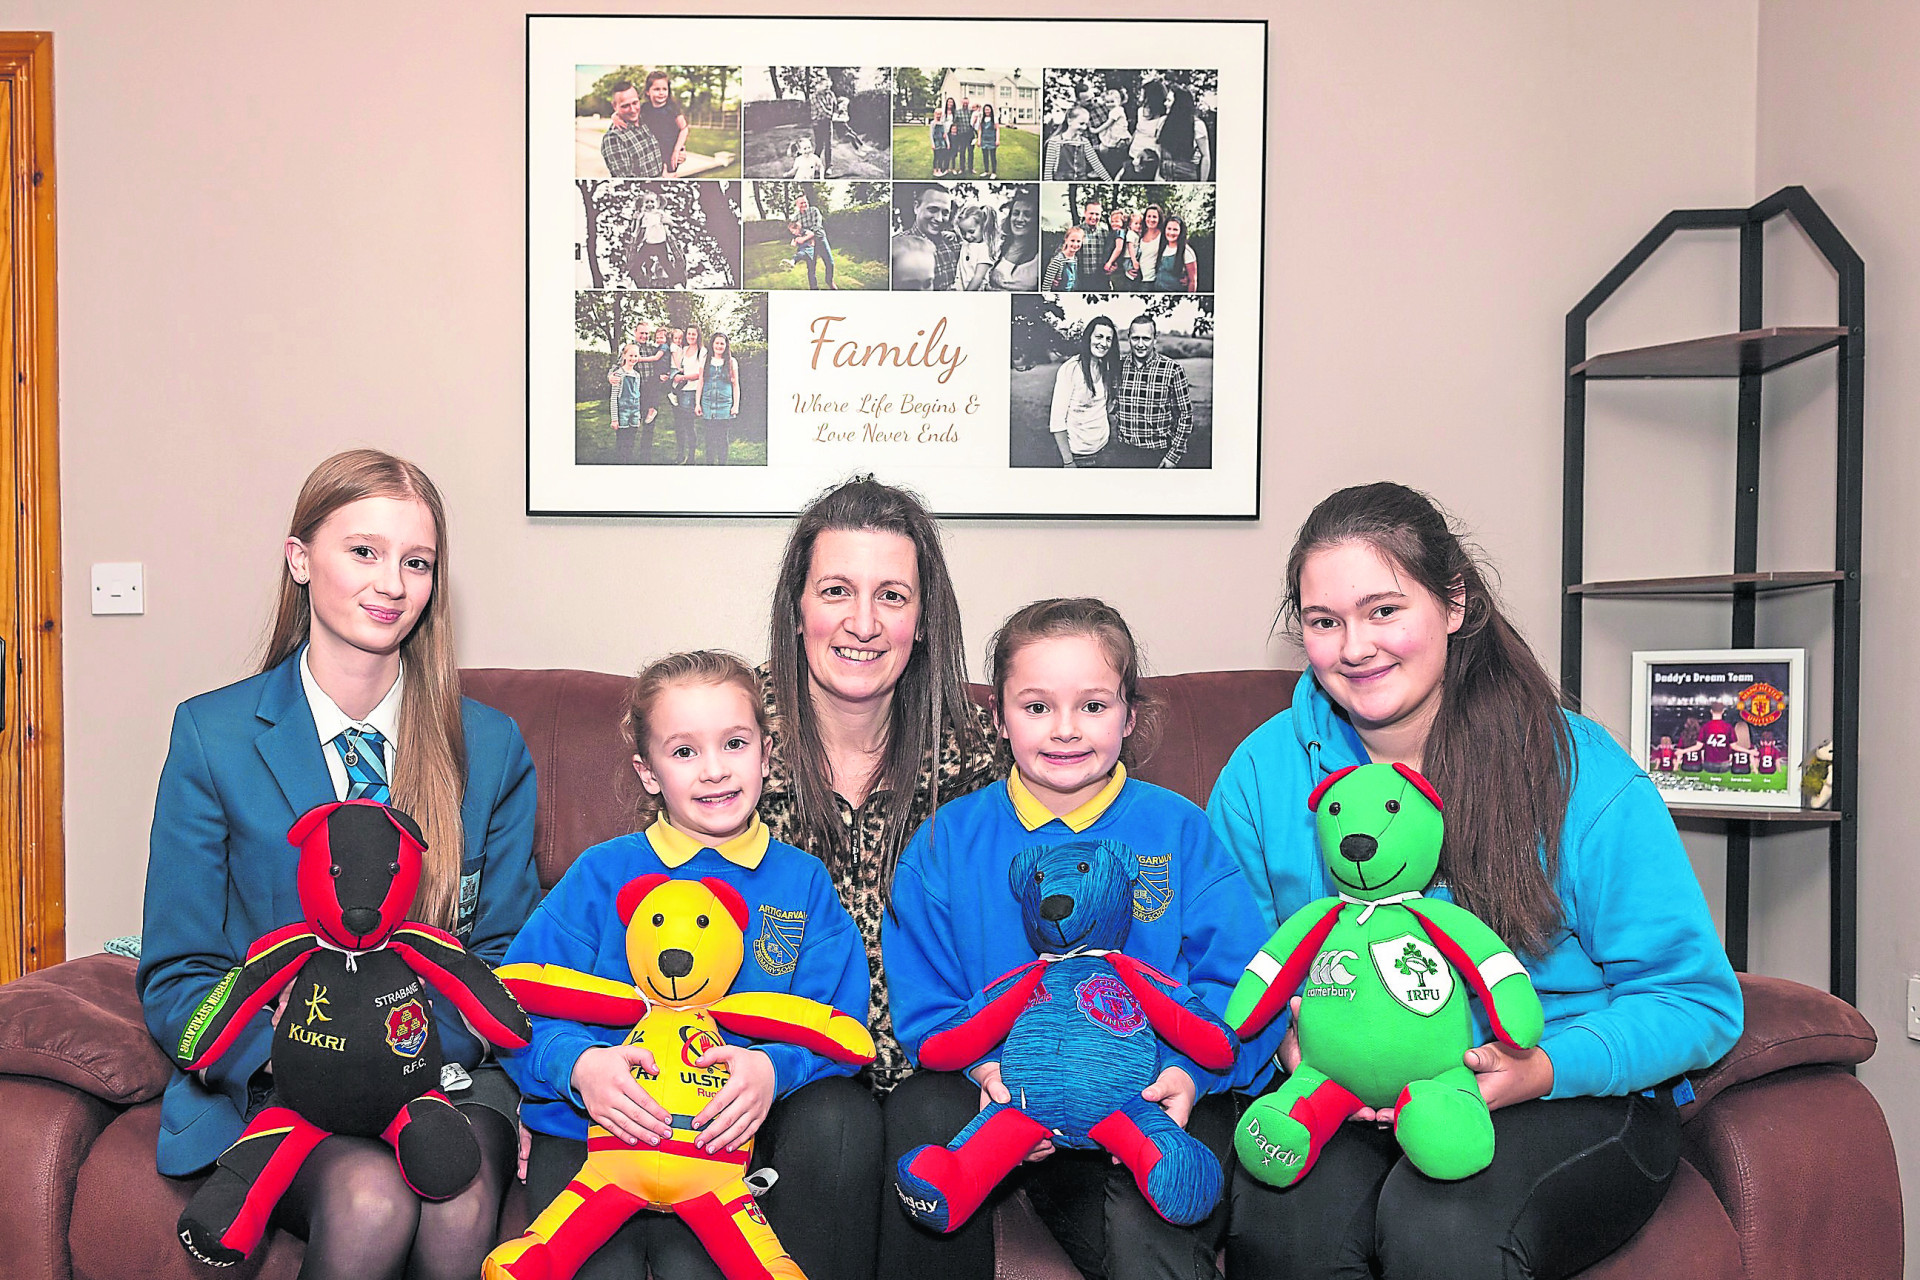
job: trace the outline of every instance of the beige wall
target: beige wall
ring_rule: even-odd
[[[776,523],[530,520],[523,516],[523,7],[497,3],[281,5],[16,0],[0,6],[4,26],[56,32],[68,638],[70,952],[137,927],[153,791],[175,702],[243,674],[264,622],[284,518],[301,475],[332,449],[373,442],[420,460],[449,494],[463,656],[469,664],[625,669],[663,649],[711,643],[762,651],[763,602],[783,530]],[[1129,613],[1161,671],[1276,664],[1290,656],[1268,637],[1277,569],[1298,519],[1333,487],[1388,476],[1431,488],[1471,526],[1502,569],[1509,602],[1549,659],[1557,650],[1561,319],[1566,309],[1665,209],[1684,204],[1746,204],[1755,190],[1756,0],[1317,4],[1216,4],[1217,16],[1271,16],[1263,512],[1258,524],[953,524],[947,533],[974,649],[1010,609],[1043,593],[1100,592]],[[1712,306],[1677,288],[1625,300],[1608,333],[1627,344],[1694,332]],[[88,564],[125,558],[148,564],[149,613],[135,618],[88,616]],[[1646,571],[1628,531],[1596,532],[1596,551]],[[1726,283],[1717,262],[1681,254],[1673,278]],[[1159,17],[1166,7],[1122,1],[1120,10]],[[1890,998],[1890,980],[1870,975],[1863,989]],[[1054,11],[1115,12],[1112,1]],[[1842,201],[1843,226],[1869,220]]]

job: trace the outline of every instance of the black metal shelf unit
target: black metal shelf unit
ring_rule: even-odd
[[[1851,1003],[1856,1001],[1858,723],[1864,346],[1864,270],[1862,260],[1804,188],[1791,185],[1749,208],[1676,210],[1661,220],[1566,316],[1563,523],[1562,681],[1577,699],[1582,684],[1583,608],[1588,598],[1723,595],[1731,599],[1730,646],[1754,647],[1757,595],[1773,590],[1832,589],[1834,794],[1830,811],[1767,814],[1702,806],[1676,810],[1676,816],[1725,824],[1727,845],[1726,946],[1735,968],[1745,970],[1748,956],[1751,839],[1757,831],[1803,829],[1807,822],[1825,823],[1830,838],[1830,990]],[[1739,379],[1732,574],[1590,582],[1584,576],[1586,389],[1589,379],[1735,377]],[[1763,374],[1828,348],[1837,348],[1836,562],[1831,569],[1762,573],[1757,568]],[[1677,230],[1739,230],[1739,332],[1588,357],[1586,327],[1591,316]],[[1783,214],[1796,223],[1837,274],[1837,326],[1762,328],[1764,225]]]

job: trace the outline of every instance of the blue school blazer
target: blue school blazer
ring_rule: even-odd
[[[297,654],[271,670],[180,704],[158,790],[146,887],[142,952],[136,980],[149,1030],[170,1054],[196,1007],[259,936],[302,919],[295,879],[297,852],[285,837],[297,816],[336,797],[302,685]],[[491,963],[498,963],[540,895],[532,848],[537,793],[533,765],[516,724],[503,713],[466,698],[461,708],[468,756],[458,928],[462,943]],[[243,1132],[248,1080],[270,1055],[270,1014],[264,1011],[226,1054],[204,1072],[205,1083],[177,1071],[163,1096],[157,1162],[162,1174],[184,1176],[209,1166]],[[449,1003],[438,1002],[434,1014],[446,1060],[473,1068],[485,1050]]]

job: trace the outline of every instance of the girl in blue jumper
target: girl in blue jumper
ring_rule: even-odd
[[[1016,763],[1009,779],[942,806],[909,843],[893,880],[892,909],[881,929],[896,1029],[909,1055],[992,981],[1034,957],[1006,879],[1013,857],[1032,844],[1084,839],[1118,841],[1132,849],[1139,871],[1127,952],[1188,985],[1217,1011],[1223,1010],[1246,961],[1268,937],[1242,875],[1207,826],[1203,812],[1182,797],[1129,776],[1123,760],[1152,707],[1141,700],[1138,653],[1119,613],[1095,599],[1041,601],[1016,612],[994,639],[989,660],[996,720]],[[1083,1273],[1109,1278],[1214,1276],[1222,1213],[1192,1228],[1173,1227],[1153,1212],[1126,1169],[1099,1152],[1056,1152],[1043,1142],[1019,1184]],[[989,1100],[1010,1101],[996,1062],[986,1061],[969,1075],[921,1071],[893,1091],[885,1105],[889,1162],[922,1141],[945,1143]],[[1189,1061],[1169,1067],[1143,1092],[1229,1162],[1233,1108],[1225,1090],[1264,1078],[1278,1031],[1248,1047],[1234,1073],[1215,1076]],[[940,1240],[942,1276],[990,1276],[993,1269],[991,1236],[965,1230]]]
[[[1493,600],[1480,565],[1424,494],[1385,483],[1343,490],[1322,501],[1303,524],[1287,564],[1285,615],[1298,630],[1308,663],[1289,708],[1249,736],[1220,775],[1208,809],[1214,828],[1245,869],[1268,926],[1334,889],[1322,867],[1307,797],[1331,771],[1372,760],[1406,763],[1431,779],[1447,804],[1446,838],[1434,892],[1476,911],[1524,958],[1546,1010],[1548,1028],[1538,1048],[1518,1052],[1493,1041],[1477,1008],[1479,1046],[1465,1055],[1494,1114],[1497,1153],[1489,1170],[1458,1183],[1428,1180],[1404,1162],[1388,1128],[1351,1123],[1327,1145],[1313,1174],[1284,1192],[1236,1175],[1227,1265],[1237,1275],[1435,1277],[1568,1276],[1620,1247],[1658,1208],[1678,1161],[1679,1123],[1669,1082],[1726,1054],[1742,1029],[1741,995],[1670,817],[1654,786],[1601,727],[1566,708],[1554,684]],[[1298,1062],[1289,1036],[1282,1063]]]
[[[680,878],[718,877],[736,888],[752,909],[743,962],[732,990],[786,992],[824,1002],[865,1022],[870,978],[860,937],[820,861],[770,837],[755,811],[768,763],[768,725],[757,678],[730,653],[674,654],[647,667],[632,686],[626,728],[634,748],[633,764],[657,817],[643,831],[604,842],[583,852],[548,894],[509,949],[507,962],[550,963],[630,982],[625,929],[613,905],[620,888],[640,875],[668,872]],[[792,1044],[730,1042],[699,1057],[698,1066],[725,1063],[731,1078],[685,1133],[641,1087],[633,1072],[656,1074],[658,1065],[643,1046],[621,1044],[624,1030],[535,1017],[532,1043],[505,1063],[524,1093],[522,1120],[532,1135],[527,1177],[531,1203],[544,1206],[562,1191],[585,1160],[588,1118],[629,1143],[653,1145],[671,1136],[713,1151],[732,1151],[759,1132],[754,1161],[786,1175],[760,1202],[792,1256],[813,1275],[834,1275],[839,1249],[855,1248],[869,1263],[875,1243],[838,1240],[834,1206],[839,1199],[878,1195],[874,1174],[851,1186],[833,1161],[842,1093],[872,1105],[848,1068]],[[638,1214],[580,1270],[581,1277],[716,1277],[720,1274],[687,1227],[669,1214]]]

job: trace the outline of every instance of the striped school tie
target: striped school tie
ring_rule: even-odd
[[[345,767],[348,780],[347,800],[368,799],[384,804],[392,802],[383,750],[385,739],[376,731],[362,731],[348,727],[331,740]]]

